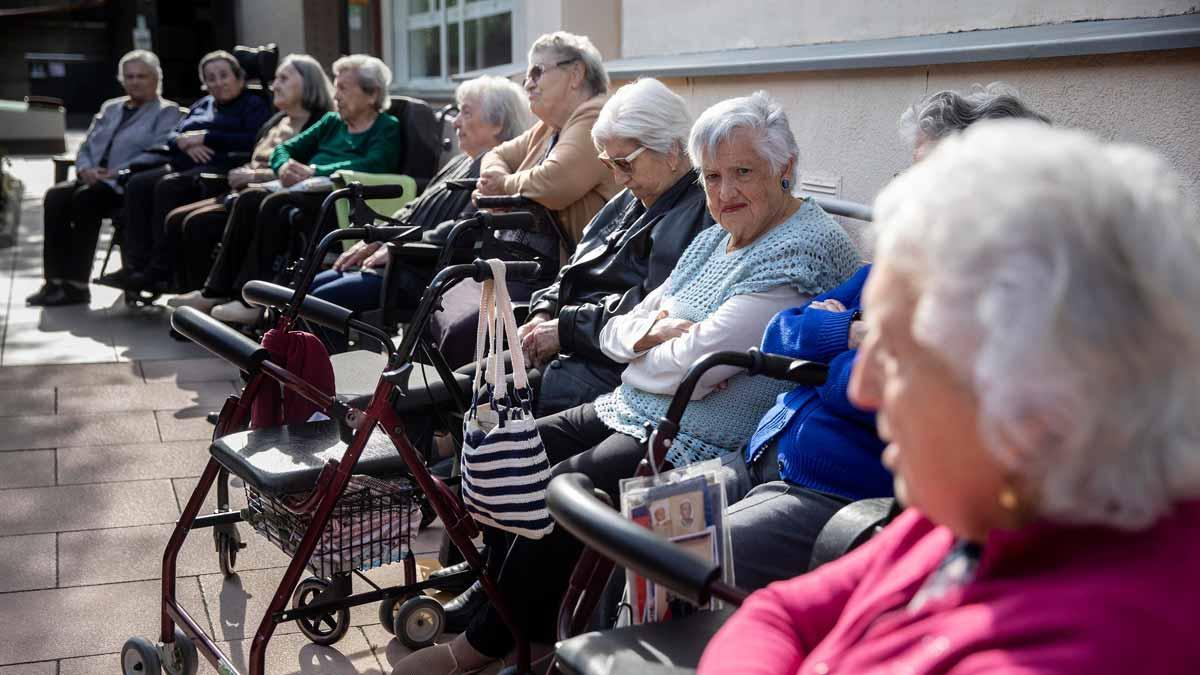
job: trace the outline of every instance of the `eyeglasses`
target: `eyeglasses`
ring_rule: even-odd
[[[624,157],[616,158],[609,157],[606,152],[602,152],[597,156],[603,164],[611,170],[618,170],[626,174],[632,173],[633,167],[633,163],[643,152],[647,150],[646,146],[639,146],[636,150]]]
[[[546,66],[541,64],[533,64],[529,69],[525,78],[525,82],[537,83],[545,73],[550,66]],[[565,60],[553,63],[553,67],[561,68],[578,60],[578,57]]]

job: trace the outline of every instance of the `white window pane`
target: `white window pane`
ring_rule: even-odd
[[[439,29],[437,27],[408,31],[408,78],[413,79],[418,78],[441,77],[440,66],[440,54]]]
[[[465,47],[465,71],[512,63],[511,26],[511,13],[505,13],[469,20],[464,23]]]

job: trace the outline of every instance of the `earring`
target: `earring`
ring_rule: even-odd
[[[781,181],[781,185],[782,189],[786,191],[790,189],[791,184],[789,179],[783,178]]]
[[[1014,512],[1018,510],[1019,504],[1019,499],[1015,491],[1010,487],[1006,487],[998,494],[998,500],[1001,507],[1007,511]]]

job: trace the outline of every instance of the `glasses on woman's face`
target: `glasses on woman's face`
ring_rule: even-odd
[[[551,66],[540,64],[535,64],[531,66],[527,72],[525,79],[525,83],[537,83],[550,67],[560,68],[575,62],[578,58],[573,58],[560,61],[555,63]]]
[[[611,170],[616,170],[626,174],[631,174],[633,170],[633,163],[641,154],[647,150],[646,146],[640,146],[628,155],[624,157],[617,158],[609,157],[606,152],[602,152],[597,156],[603,164]]]

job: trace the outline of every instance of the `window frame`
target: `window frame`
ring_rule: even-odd
[[[451,94],[457,85],[456,77],[467,71],[450,72],[449,43],[449,25],[459,25],[458,62],[460,69],[466,58],[465,22],[508,13],[510,17],[510,51],[514,59],[518,58],[518,45],[522,43],[523,3],[516,0],[457,0],[457,6],[447,7],[447,0],[429,0],[430,11],[414,15],[409,12],[410,0],[391,0],[392,18],[392,37],[390,55],[390,63],[394,76],[392,90],[396,93],[416,93]],[[438,33],[440,42],[439,49],[440,61],[437,68],[444,76],[410,78],[408,53],[410,31],[442,27]],[[488,69],[510,67],[516,64],[515,60],[507,64],[495,64],[484,67]]]

